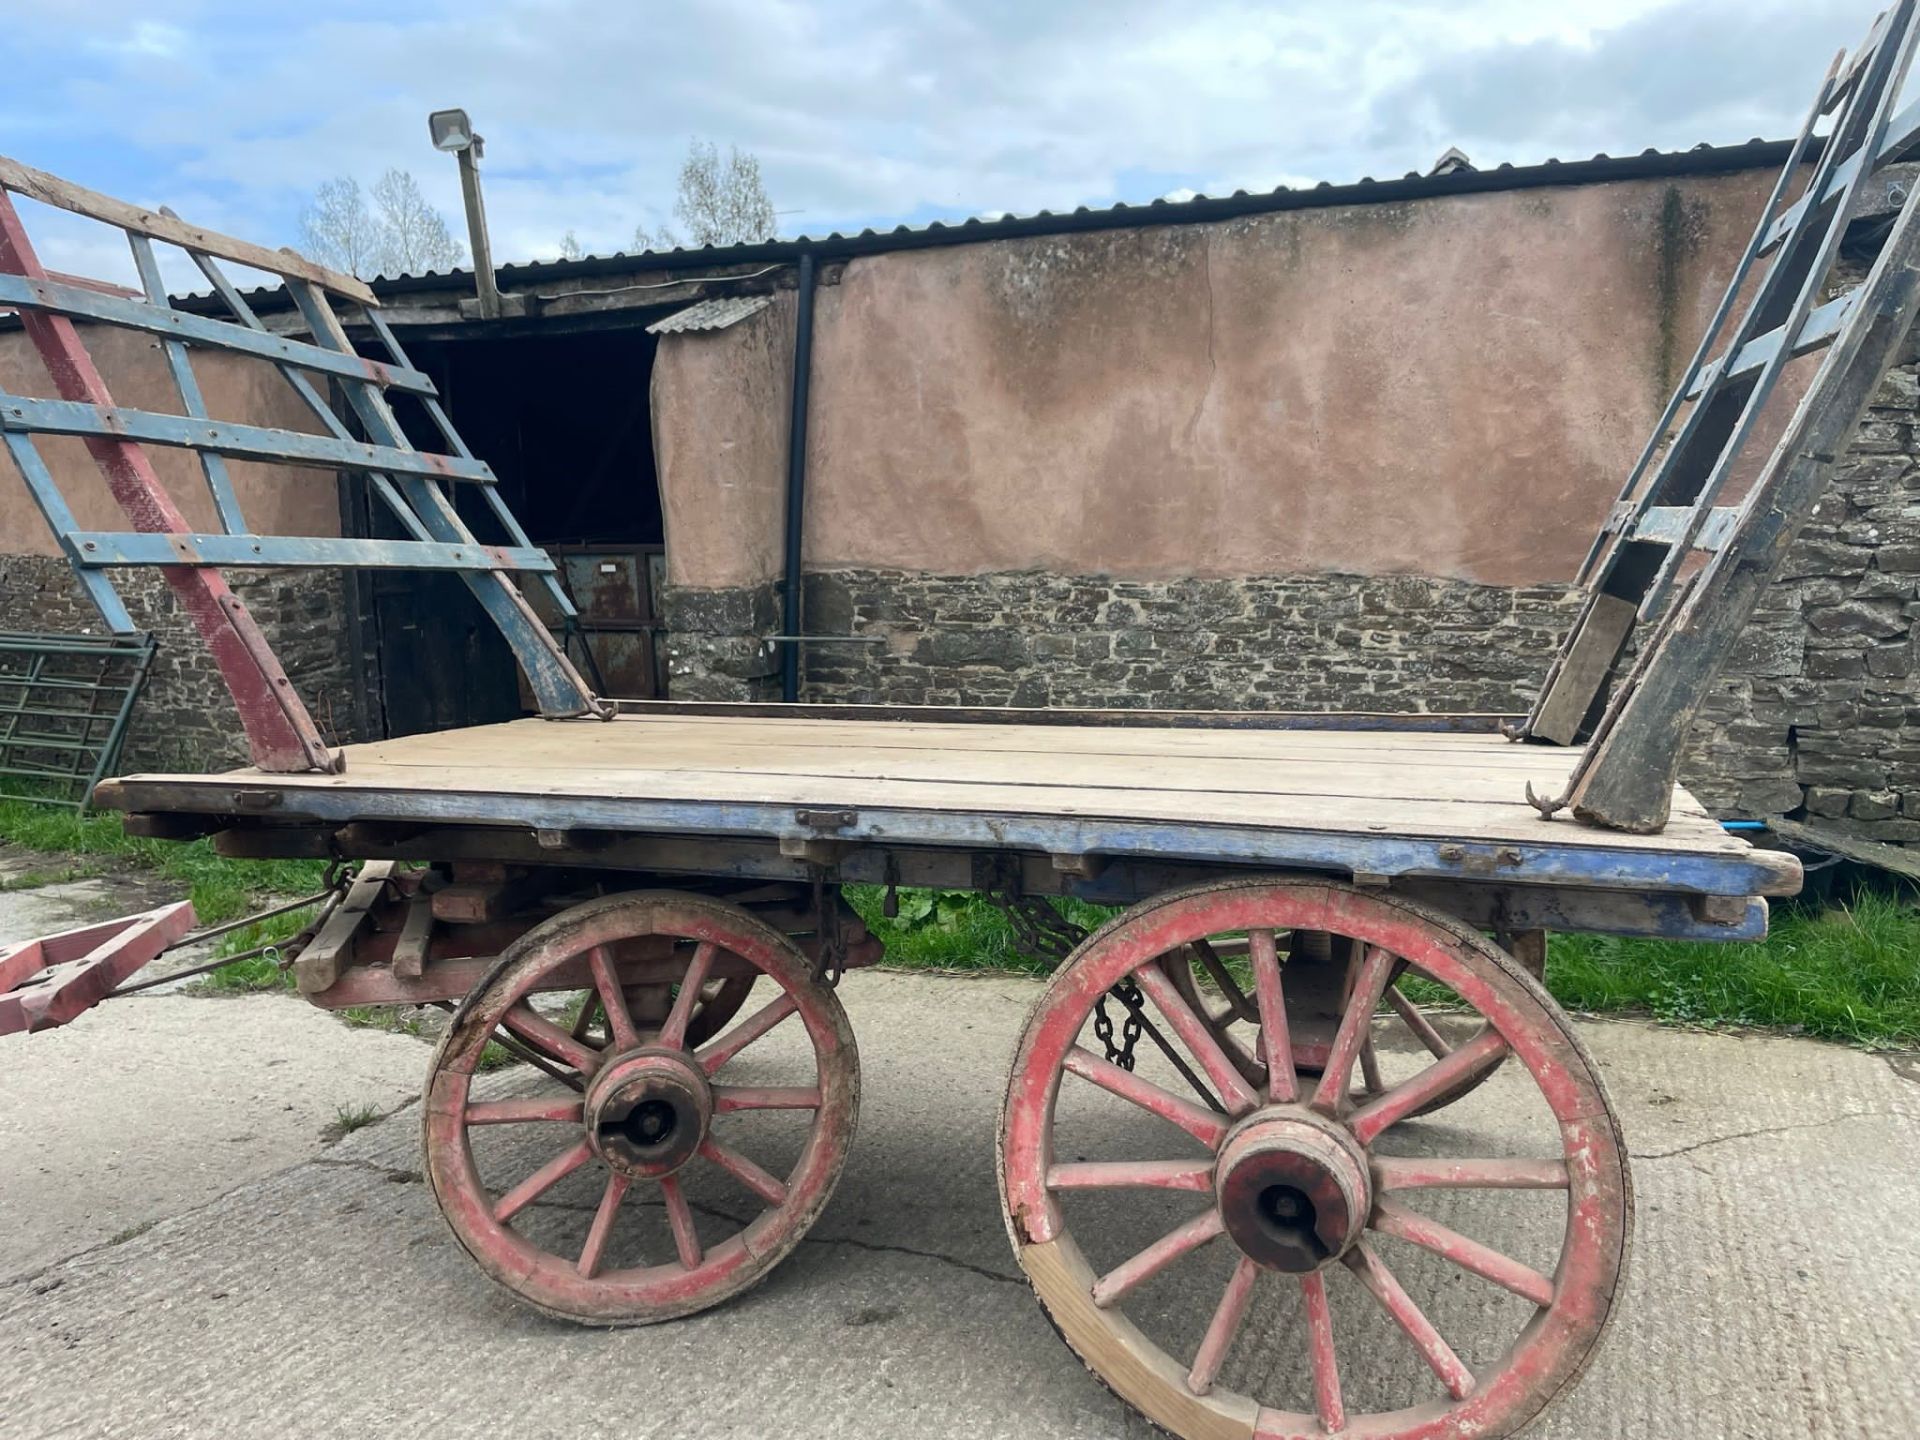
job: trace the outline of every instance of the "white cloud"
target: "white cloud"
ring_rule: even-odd
[[[1790,133],[1831,47],[1855,41],[1868,16],[1849,0],[1600,0],[1577,9],[1522,0],[1352,0],[1339,7],[1196,0],[1174,7],[1141,0],[834,0],[686,0],[671,6],[609,6],[596,0],[478,0],[395,13],[372,0],[341,0],[318,11],[217,1],[12,1],[24,17],[9,21],[43,61],[27,95],[0,96],[0,153],[31,145],[60,150],[63,169],[120,176],[137,161],[143,191],[194,217],[279,243],[291,240],[301,198],[330,176],[408,167],[451,217],[460,214],[454,166],[427,146],[425,113],[450,103],[465,106],[488,139],[487,200],[501,258],[551,253],[569,228],[590,252],[624,248],[636,223],[666,219],[679,158],[694,135],[757,153],[786,231],[818,233],[912,218],[1145,201],[1174,189],[1216,194],[1421,170],[1450,143],[1488,164]]]

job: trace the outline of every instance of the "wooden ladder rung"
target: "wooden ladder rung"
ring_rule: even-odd
[[[1701,368],[1686,392],[1687,399],[1695,400],[1716,384],[1756,375],[1774,359],[1780,349],[1783,327],[1777,327],[1750,339],[1735,354],[1731,368],[1722,373],[1725,357],[1717,357]],[[1801,325],[1791,352],[1793,359],[1830,345],[1843,327],[1859,292],[1855,289],[1812,310]]]

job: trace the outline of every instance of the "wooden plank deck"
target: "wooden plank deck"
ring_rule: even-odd
[[[1661,835],[1593,831],[1566,818],[1544,822],[1524,800],[1525,786],[1557,793],[1579,753],[1478,734],[1120,728],[756,718],[704,715],[623,715],[609,722],[532,720],[348,746],[344,773],[131,777],[102,788],[101,803],[126,810],[209,810],[231,803],[236,786],[271,790],[277,811],[334,818],[400,814],[481,823],[543,813],[545,825],[616,824],[627,814],[639,828],[662,829],[665,815],[687,832],[751,829],[756,815],[772,834],[796,832],[798,809],[829,807],[889,818],[848,828],[850,837],[918,843],[978,843],[979,825],[943,827],[942,817],[971,817],[999,835],[1008,821],[1032,821],[1023,834],[1046,833],[1048,821],[1101,822],[1135,834],[1155,828],[1438,842],[1637,857],[1649,877],[1674,858],[1752,869],[1759,853],[1726,832],[1685,791],[1676,791],[1672,821]],[[1757,894],[1793,889],[1783,877]]]

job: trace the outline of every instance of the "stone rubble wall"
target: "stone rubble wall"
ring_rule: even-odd
[[[808,634],[867,637],[880,643],[811,645],[805,653],[802,699],[821,702],[1154,708],[1524,712],[1578,604],[1571,586],[1502,587],[1409,576],[1279,576],[1154,582],[1033,572],[954,575],[863,569],[822,572],[805,578]],[[1889,374],[1824,498],[1702,708],[1683,767],[1683,781],[1722,817],[1804,816],[1886,843],[1920,843],[1920,441],[1920,379],[1910,364]],[[733,590],[674,590],[667,607],[674,698],[759,700],[777,697],[778,654],[763,639],[778,629],[772,586]]]
[[[248,763],[247,747],[233,703],[213,660],[157,570],[131,569],[117,572],[114,580],[136,625],[155,632],[158,642],[146,687],[134,707],[119,771],[213,771]],[[228,581],[260,626],[329,744],[359,739],[346,632],[344,578],[338,571],[226,571]],[[84,595],[63,557],[0,556],[0,629],[76,634],[103,632],[101,618]]]

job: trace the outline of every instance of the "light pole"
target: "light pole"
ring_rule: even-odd
[[[428,118],[431,140],[436,149],[457,154],[481,317],[485,319],[499,318],[502,308],[491,256],[478,163],[484,152],[484,139],[474,132],[470,119],[463,109],[454,108],[432,112]]]

